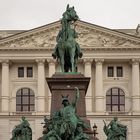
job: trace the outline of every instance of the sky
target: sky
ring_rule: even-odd
[[[91,23],[97,25],[112,29],[135,29],[140,22],[140,0],[0,0],[0,30],[27,30],[31,29],[51,23],[57,21],[61,19],[62,15],[66,8],[67,4],[70,4],[71,7],[74,6],[77,13],[80,19],[80,20]]]

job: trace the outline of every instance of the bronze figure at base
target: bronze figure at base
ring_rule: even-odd
[[[12,132],[12,136],[11,140],[32,140],[32,129],[30,128],[30,124],[29,123],[24,116],[22,116],[21,121],[22,122],[18,125],[16,125]]]
[[[127,126],[123,125],[119,123],[118,124],[118,119],[119,118],[115,117],[114,118],[107,126],[104,120],[104,128],[103,129],[107,137],[107,140],[126,140],[126,138]]]
[[[68,99],[68,95],[66,96],[62,96],[62,103],[63,107],[52,115],[51,119],[48,120],[47,118],[44,119],[45,123],[44,127],[45,129],[44,134],[42,139],[45,140],[49,140],[47,139],[54,140],[90,140],[88,135],[82,130],[87,129],[89,129],[89,127],[76,113],[76,108],[79,97],[79,90],[76,86],[75,89],[75,96],[71,104]]]

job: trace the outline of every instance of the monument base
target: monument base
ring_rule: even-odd
[[[81,117],[86,117],[86,112],[85,97],[87,90],[90,79],[89,77],[85,77],[81,74],[61,73],[56,73],[50,78],[46,78],[46,80],[47,82],[52,95],[51,104],[51,115],[55,112],[59,110],[62,106],[61,101],[62,103],[62,95],[65,96],[69,95],[68,96],[69,101],[71,102],[75,95],[75,87],[78,87],[80,92],[80,97],[78,101],[77,108],[77,114]]]
[[[89,83],[90,79],[89,77],[84,77],[84,75],[79,73],[56,73],[50,78],[46,78],[46,80],[47,82],[52,95],[51,104],[51,116],[57,111],[59,111],[62,106],[62,96],[66,96],[68,95],[69,102],[71,103],[74,98],[75,94],[75,87],[78,87],[80,94],[80,96],[77,104],[77,108],[76,112],[79,117],[82,118],[90,127],[90,122],[86,117],[86,110],[85,97]],[[93,138],[93,133],[90,128],[89,129],[84,131],[89,135],[91,140],[95,140]]]

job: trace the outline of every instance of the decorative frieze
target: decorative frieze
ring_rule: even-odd
[[[110,48],[116,49],[123,48],[130,48],[128,49],[136,48],[140,48],[140,39],[136,38],[134,37],[136,36],[131,36],[126,34],[122,34],[111,30],[109,29],[105,29],[105,28],[93,25],[86,24],[81,22],[77,22],[76,31],[78,32],[78,36],[77,40],[81,47],[86,48],[98,49],[99,48],[105,49]],[[60,26],[60,22],[50,25],[46,26],[45,26],[39,29],[35,29],[31,31],[24,32],[16,36],[7,38],[7,42],[6,39],[2,39],[0,42],[0,48],[12,48],[10,49],[19,48],[23,48],[28,49],[33,48],[37,49],[50,48],[54,48],[56,44],[56,37],[59,31]]]

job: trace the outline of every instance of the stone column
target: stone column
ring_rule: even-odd
[[[104,100],[103,85],[103,69],[102,71],[103,67],[102,69],[102,64],[104,61],[104,59],[95,59],[96,66],[95,79],[95,108],[96,112],[100,112],[98,113],[104,112]]]
[[[139,85],[140,87],[139,71],[139,60],[137,59],[132,59],[132,112],[140,112],[140,94],[139,91],[140,93],[139,89],[140,91]]]
[[[2,112],[9,112],[9,103],[10,105],[9,100],[9,85],[10,87],[9,82],[9,60],[6,60],[2,61],[2,85],[1,89],[2,89],[1,93],[2,99]]]
[[[45,59],[37,59],[36,61],[38,65],[38,87],[37,102],[37,112],[40,113],[38,112],[43,113],[45,112],[45,69],[44,62],[45,64]]]
[[[92,112],[93,110],[93,102],[92,89],[93,85],[92,87],[92,72],[91,68],[93,60],[92,58],[85,58],[83,59],[84,61],[85,66],[84,73],[85,78],[86,77],[90,77],[90,81],[86,95],[86,106],[87,108],[86,107],[87,112]]]
[[[55,74],[56,68],[55,63],[56,65],[56,60],[52,58],[48,58],[50,59],[47,59],[49,68],[49,77],[52,77],[53,74]],[[49,88],[48,91],[48,105],[47,103],[48,109],[47,109],[50,113],[51,103],[51,93]]]
[[[85,68],[84,73],[85,77],[90,77],[91,78],[90,81],[88,88],[87,93],[88,96],[92,96],[92,84],[91,86],[92,82],[92,74],[91,67],[93,60],[92,58],[87,58],[89,59],[83,59],[85,64]]]
[[[49,58],[51,59],[47,59],[49,66],[49,77],[51,77],[54,73],[55,75],[55,66],[56,60]]]

